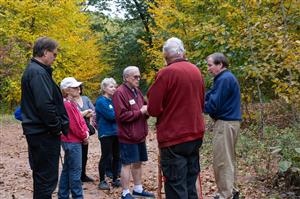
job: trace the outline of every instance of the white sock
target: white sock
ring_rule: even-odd
[[[129,189],[124,189],[122,193],[122,197],[123,195],[124,197],[129,193],[130,193]]]
[[[142,185],[134,185],[134,190],[135,192],[142,193],[143,189]]]

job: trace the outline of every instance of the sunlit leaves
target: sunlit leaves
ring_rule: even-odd
[[[81,81],[85,82],[85,93],[90,95],[92,91],[98,91],[99,83],[95,84],[94,82],[99,82],[98,78],[100,73],[107,66],[101,63],[99,57],[99,49],[96,44],[97,39],[90,29],[90,20],[88,16],[80,10],[83,8],[80,6],[83,1],[79,0],[69,0],[61,1],[57,0],[41,1],[30,0],[16,1],[0,0],[0,11],[1,15],[0,22],[1,25],[0,34],[1,58],[1,89],[1,99],[8,104],[14,104],[19,102],[20,98],[20,77],[26,64],[31,56],[31,49],[34,41],[41,36],[47,36],[51,37],[59,42],[59,54],[55,63],[53,66],[54,70],[54,76],[58,84],[65,76],[73,76]],[[2,77],[2,72],[7,75]]]

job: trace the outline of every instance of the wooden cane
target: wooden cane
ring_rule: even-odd
[[[162,195],[160,194],[162,194],[161,189],[162,191],[162,174],[160,162],[160,152],[158,152],[158,159],[157,157],[158,161],[158,186],[157,193],[158,199],[162,199]]]
[[[203,199],[202,190],[202,185],[200,172],[199,171],[198,178],[199,188],[198,193],[199,199]]]

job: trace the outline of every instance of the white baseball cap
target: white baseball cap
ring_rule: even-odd
[[[80,85],[83,83],[78,81],[73,77],[66,77],[68,78],[64,78],[61,82],[60,87],[61,89],[72,88],[80,86]]]

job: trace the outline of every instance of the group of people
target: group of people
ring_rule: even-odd
[[[33,57],[24,72],[21,83],[22,95],[21,103],[22,123],[23,130],[28,144],[29,161],[33,176],[33,199],[51,199],[58,182],[58,178],[60,147],[64,150],[63,168],[60,177],[58,195],[59,199],[68,199],[71,193],[72,198],[83,198],[82,182],[93,181],[85,172],[87,159],[89,136],[94,133],[96,126],[101,148],[101,157],[99,163],[99,189],[108,190],[112,187],[122,187],[121,199],[131,199],[136,197],[147,198],[155,198],[154,194],[145,190],[142,183],[142,163],[148,160],[146,139],[148,132],[147,119],[151,116],[157,118],[156,125],[157,140],[159,149],[161,170],[165,179],[164,186],[167,199],[198,199],[196,181],[200,171],[199,150],[202,144],[205,130],[204,113],[208,113],[214,122],[213,155],[213,167],[218,190],[214,198],[219,199],[239,198],[239,192],[236,183],[236,172],[235,147],[239,133],[241,117],[240,102],[240,90],[238,81],[228,69],[229,63],[223,53],[214,53],[207,57],[208,70],[214,77],[213,87],[205,93],[205,86],[203,77],[199,68],[187,60],[183,43],[180,39],[174,37],[167,40],[163,47],[163,54],[166,65],[156,75],[154,82],[150,87],[147,93],[147,101],[139,89],[139,83],[141,79],[139,68],[135,66],[128,66],[123,71],[123,82],[119,87],[113,78],[104,78],[101,83],[101,94],[96,101],[95,107],[88,97],[82,95],[82,84],[73,77],[64,78],[58,87],[52,77],[52,65],[57,55],[58,42],[48,37],[42,37],[37,39],[33,47]],[[109,168],[112,172],[111,187],[106,180],[106,173]],[[131,175],[134,185],[132,192],[129,190]]]

